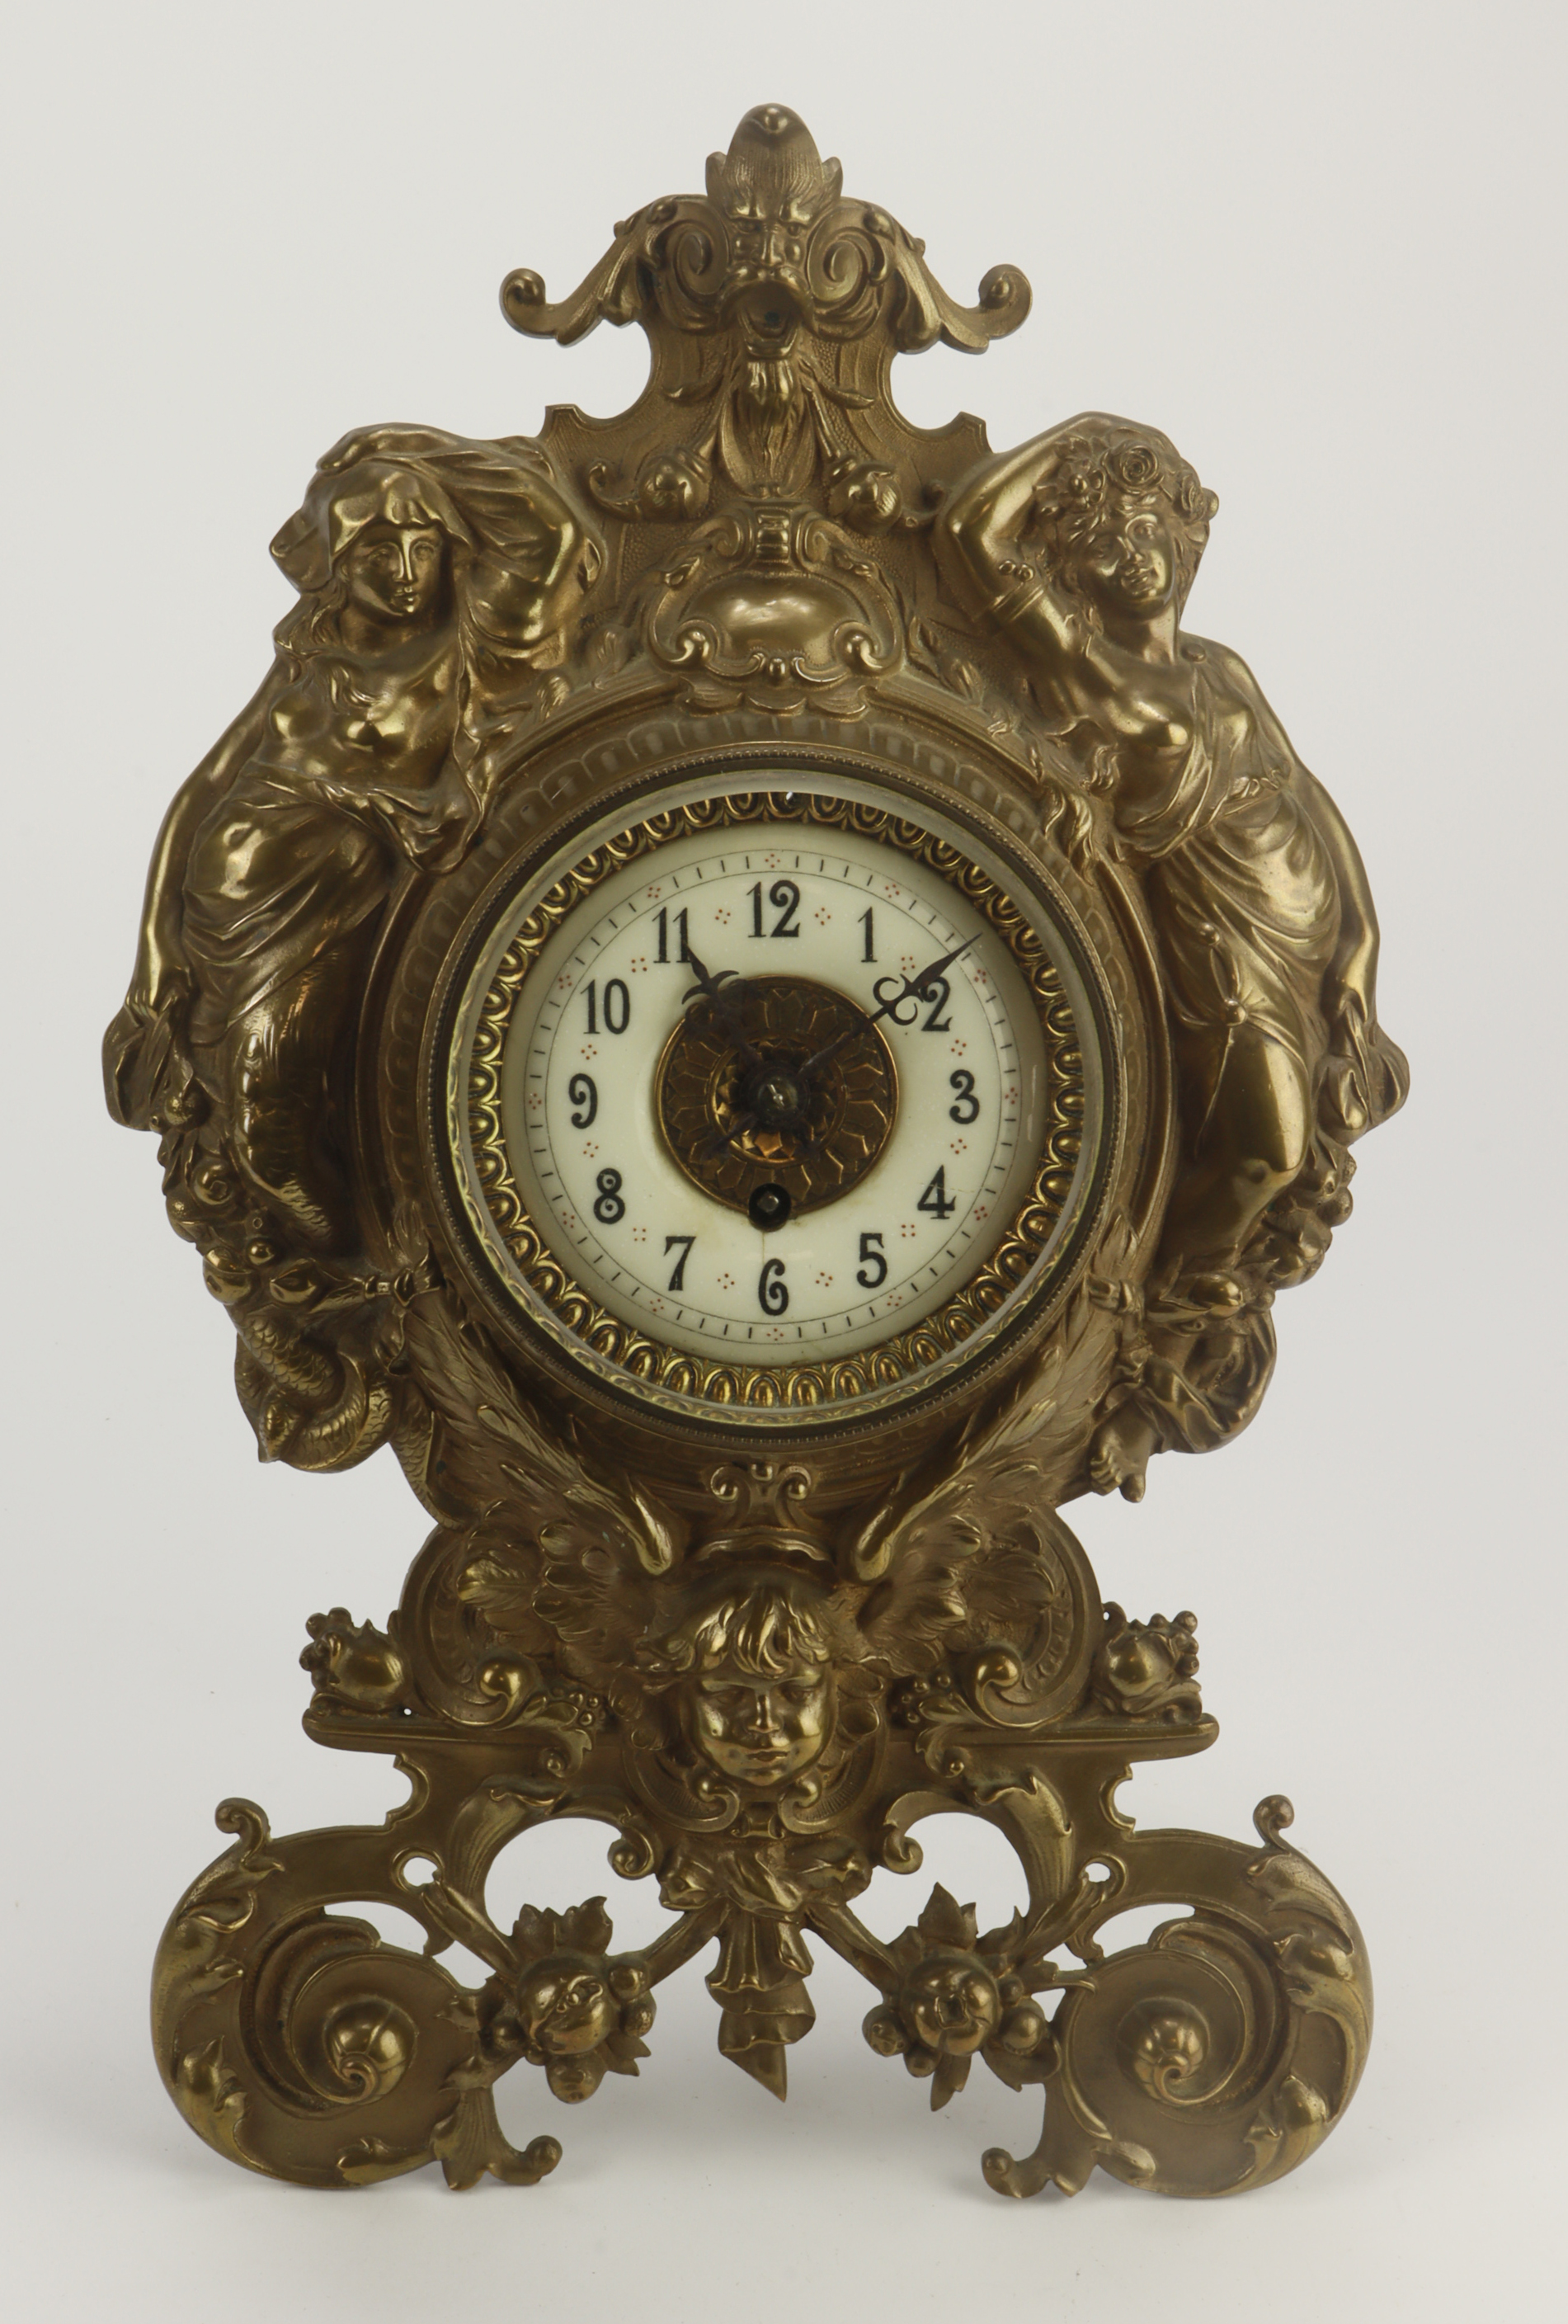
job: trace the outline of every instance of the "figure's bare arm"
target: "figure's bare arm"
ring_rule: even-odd
[[[576,509],[544,475],[522,470],[518,491],[553,548],[540,582],[547,595],[576,578],[577,567],[586,560],[582,581],[589,586],[602,566],[603,548]]]
[[[1042,670],[1065,706],[1082,711],[1115,691],[1114,680],[1102,667],[1096,637],[1065,598],[1019,550],[1019,537],[1027,527],[1035,499],[1055,467],[1062,432],[1058,428],[973,471],[953,493],[936,521],[937,555],[961,598],[1005,632]]]
[[[971,600],[993,598],[1010,564],[1036,494],[1054,463],[1055,446],[1049,432],[975,468],[949,497],[937,521],[937,536],[949,567]]]

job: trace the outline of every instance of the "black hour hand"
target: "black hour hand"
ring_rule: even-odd
[[[738,972],[729,970],[709,971],[697,954],[687,945],[686,958],[698,981],[682,995],[683,1005],[703,995],[715,1003],[720,1001],[722,984],[738,976]]]
[[[745,1063],[753,1066],[761,1065],[761,1056],[744,1033],[733,993],[723,990],[727,983],[740,981],[739,973],[732,970],[711,971],[687,945],[687,960],[698,981],[683,994],[683,1006],[704,998],[709,1002]]]

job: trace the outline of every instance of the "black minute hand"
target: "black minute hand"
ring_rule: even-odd
[[[843,1033],[807,1060],[798,1071],[800,1079],[807,1079],[844,1047],[859,1038],[882,1018],[893,1014],[897,1022],[896,1012],[906,1000],[919,1001],[929,997],[929,988],[950,964],[980,940],[977,934],[911,977],[904,978],[900,990],[863,1018],[862,1022]]]

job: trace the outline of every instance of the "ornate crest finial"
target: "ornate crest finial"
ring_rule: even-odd
[[[797,114],[779,105],[764,105],[750,110],[737,127],[726,154],[710,154],[706,173],[708,198],[729,217],[772,220],[787,226],[805,226],[842,193],[843,170],[836,159],[823,162],[811,133]]]
[[[875,356],[870,378],[844,383],[859,392],[894,355],[943,342],[973,353],[1019,327],[1029,310],[1029,286],[1015,269],[995,268],[981,281],[979,304],[968,309],[949,299],[925,265],[922,245],[880,208],[844,198],[839,161],[824,161],[804,121],[786,106],[764,104],[744,115],[725,154],[709,155],[704,196],[665,197],[635,213],[617,227],[613,246],[567,300],[550,304],[537,272],[516,269],[502,284],[502,309],[514,328],[569,345],[601,322],[642,322],[654,344],[653,391],[668,393],[678,383],[668,335],[733,332],[768,343],[801,332],[845,345],[871,342]],[[784,305],[770,310],[757,290],[779,292]]]

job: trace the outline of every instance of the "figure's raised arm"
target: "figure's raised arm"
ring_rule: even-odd
[[[561,632],[572,610],[603,569],[604,549],[600,537],[565,489],[534,462],[517,459],[503,473],[498,465],[482,501],[466,478],[452,482],[454,498],[474,522],[476,545],[467,570],[466,586],[470,610],[482,634],[503,651],[540,654],[547,660],[558,654]]]
[[[996,596],[1000,584],[1013,575],[1013,556],[1038,493],[1055,466],[1059,431],[1052,429],[1010,453],[987,461],[971,472],[950,496],[937,521],[937,537],[945,559],[971,598]]]
[[[1085,696],[1104,694],[1107,684],[1094,664],[1093,632],[1040,558],[1030,556],[1021,544],[1058,464],[1065,440],[1078,423],[1071,421],[975,468],[955,490],[937,519],[936,533],[938,559],[960,599],[1010,636],[1020,650],[1040,665],[1068,706],[1082,708]]]

